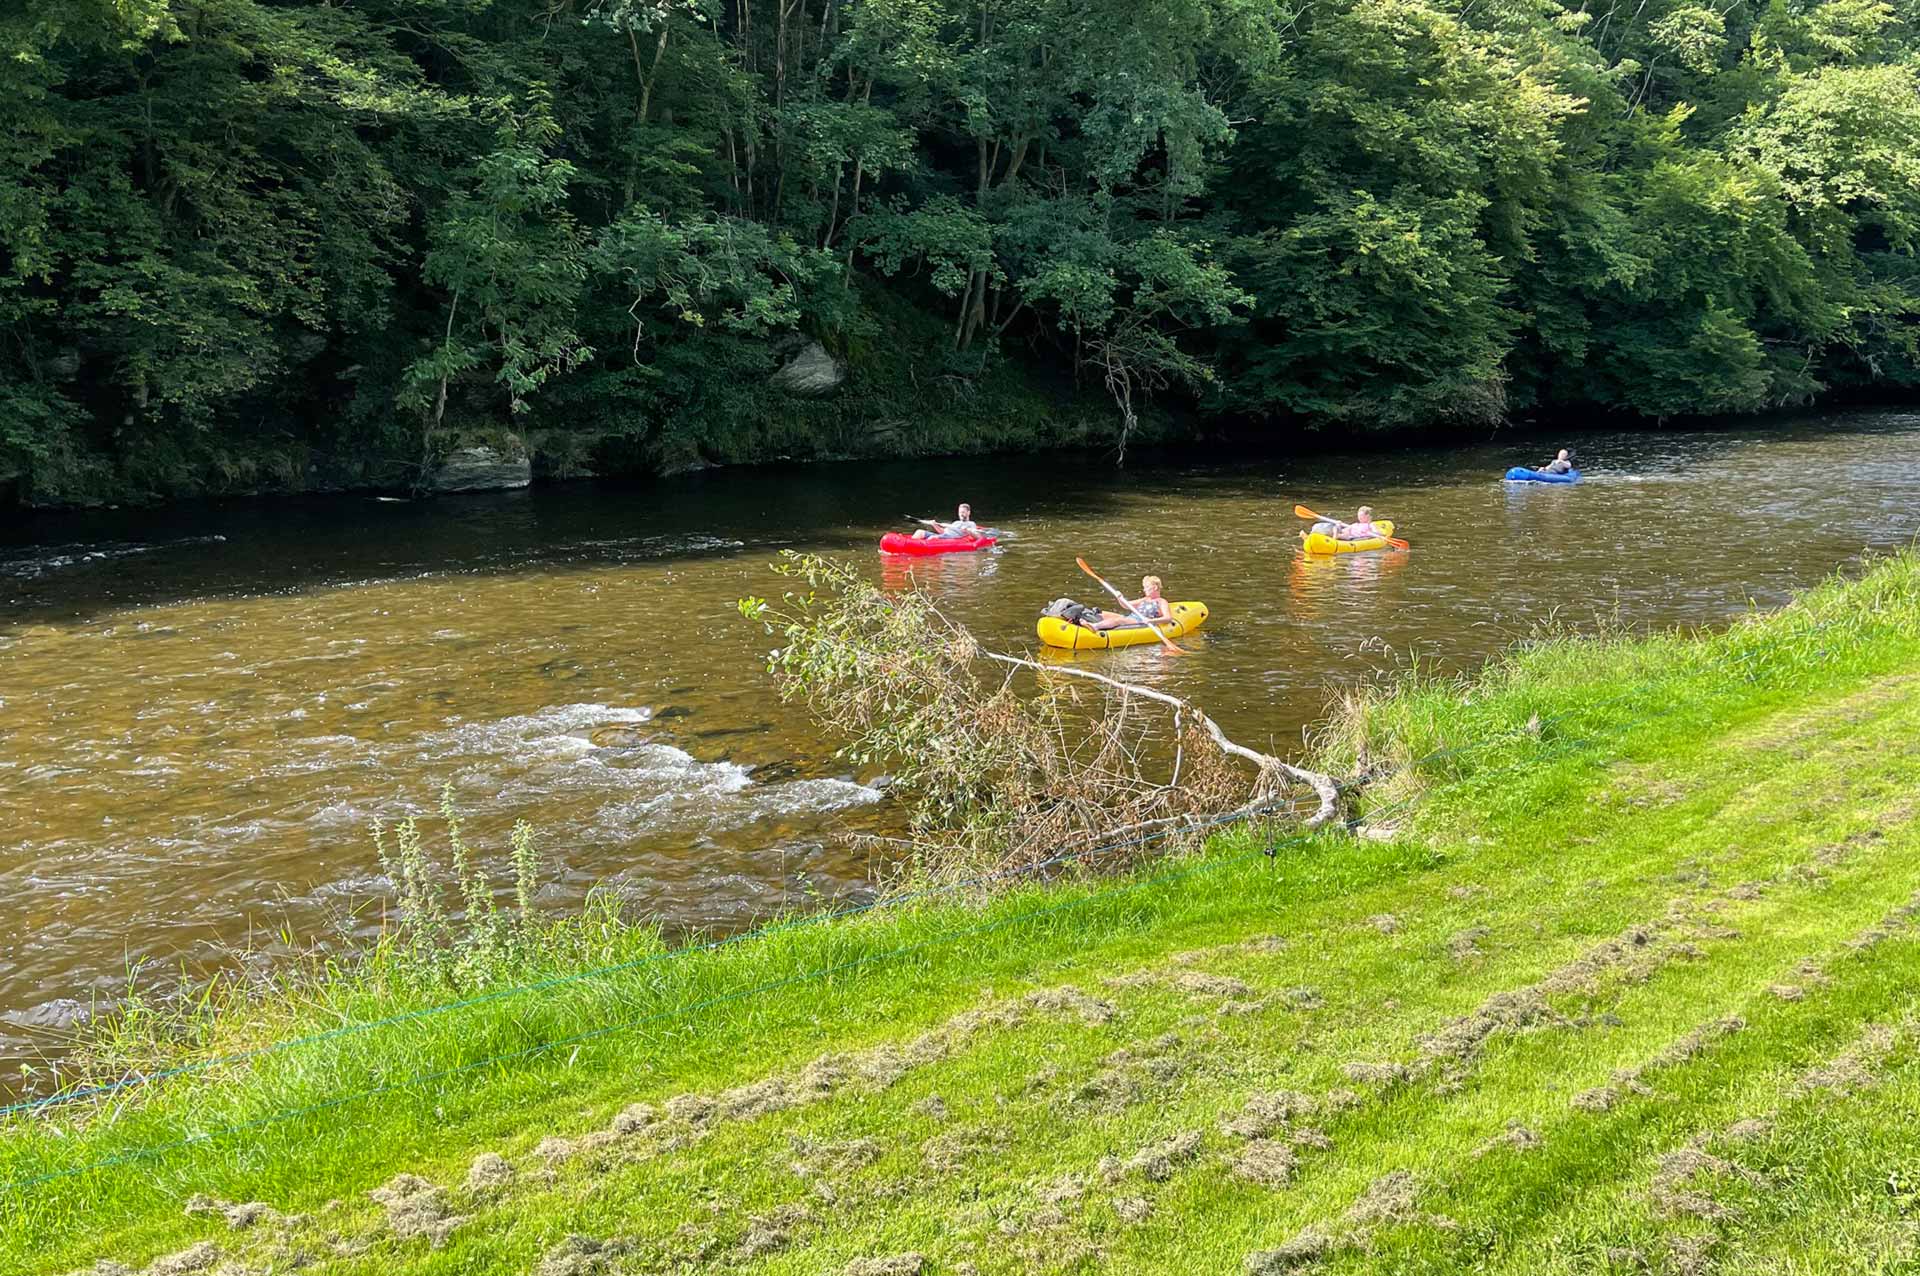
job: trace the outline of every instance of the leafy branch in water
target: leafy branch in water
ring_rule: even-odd
[[[1316,795],[1315,824],[1332,817],[1340,796],[1334,781],[1233,743],[1201,710],[1184,699],[1076,669],[988,651],[923,593],[883,591],[846,564],[788,551],[773,570],[803,586],[775,601],[742,599],[740,612],[783,640],[767,664],[784,701],[803,703],[823,726],[848,740],[843,757],[888,772],[908,808],[915,861],[932,875],[1015,868],[1143,833],[1178,833],[1225,815],[1250,814],[1272,807],[1287,784],[1305,786]]]

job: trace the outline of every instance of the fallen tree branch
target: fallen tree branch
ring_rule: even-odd
[[[980,649],[979,654],[991,660],[1048,674],[1061,674],[1092,680],[1114,688],[1124,695],[1135,695],[1169,705],[1179,713],[1190,713],[1222,751],[1254,764],[1261,776],[1252,807],[1261,805],[1268,790],[1274,786],[1275,777],[1284,777],[1309,786],[1320,799],[1319,809],[1305,823],[1305,827],[1316,828],[1333,821],[1339,815],[1340,785],[1329,776],[1294,765],[1231,740],[1211,717],[1191,702],[1171,694],[1123,682],[1105,675],[1070,666],[1042,664],[1033,660]]]
[[[1087,671],[989,651],[923,592],[883,590],[854,566],[788,550],[774,570],[807,585],[776,604],[755,597],[741,600],[742,613],[782,639],[768,663],[783,700],[801,700],[821,725],[847,739],[842,754],[889,773],[906,815],[915,870],[941,878],[989,877],[1278,812],[1313,829],[1339,819],[1352,785],[1236,742],[1200,708],[1179,696]],[[1096,683],[1093,696],[1073,689]]]

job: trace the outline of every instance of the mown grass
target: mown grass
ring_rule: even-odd
[[[134,1264],[209,1238],[240,1265],[354,1271],[841,1270],[860,1259],[923,1253],[929,1271],[1278,1271],[1309,1260],[1328,1270],[1780,1270],[1888,1270],[1911,1255],[1920,1136],[1893,1117],[1920,1097],[1920,946],[1904,909],[1920,889],[1913,801],[1920,759],[1920,562],[1904,555],[1714,636],[1541,641],[1516,651],[1471,684],[1407,683],[1329,740],[1416,765],[1423,798],[1386,842],[1325,835],[1263,855],[1272,831],[1241,828],[1183,860],[972,900],[940,899],[661,960],[650,935],[607,931],[593,952],[643,963],[607,975],[268,1055],[91,1108],[13,1124],[0,1137],[0,1179],[19,1184],[0,1198],[0,1269],[62,1271],[105,1255]],[[327,986],[222,1024],[196,1050],[392,1014],[414,997],[343,971]],[[402,1170],[439,1185],[446,1243],[396,1237],[368,1192]],[[1258,1147],[1273,1183],[1244,1178],[1249,1136],[1222,1128],[1258,1093],[1305,1096]],[[307,1217],[240,1230],[182,1208],[195,1192]],[[1806,1088],[1803,1077],[1883,1031],[1847,1087]],[[489,1191],[462,1186],[471,1160],[489,1150],[506,1156],[514,1181]],[[659,1111],[622,1134],[581,1139],[641,1100]],[[729,1120],[687,1100],[754,1084]],[[621,1023],[632,1026],[531,1055],[541,1045]],[[1766,1121],[1765,1135],[1728,1135],[1741,1121]]]

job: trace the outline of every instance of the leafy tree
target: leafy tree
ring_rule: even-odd
[[[1901,0],[1659,0],[1596,9],[1549,0],[1337,0],[1309,7],[1271,0],[1008,0],[561,0],[528,6],[453,0],[22,0],[0,18],[0,490],[47,502],[298,484],[321,461],[374,477],[416,471],[461,437],[514,431],[569,453],[624,439],[633,464],[862,446],[845,410],[812,413],[767,383],[782,342],[817,339],[853,365],[848,393],[871,410],[937,422],[964,419],[979,388],[1052,367],[1119,409],[1122,455],[1152,392],[1268,428],[1398,429],[1497,420],[1514,411],[1600,409],[1650,417],[1746,409],[1920,382],[1919,28]],[[995,418],[993,440],[1037,437]]]
[[[447,293],[444,329],[436,347],[409,366],[401,401],[422,412],[427,450],[444,421],[451,383],[466,373],[485,368],[505,391],[510,413],[526,412],[529,398],[551,377],[576,367],[591,355],[574,329],[574,311],[586,268],[581,233],[565,202],[575,166],[547,153],[559,134],[544,101],[536,100],[528,113],[508,115],[500,125],[494,150],[482,157],[433,223],[424,264],[425,279]]]

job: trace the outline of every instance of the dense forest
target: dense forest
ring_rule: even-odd
[[[552,472],[667,468],[706,461],[1101,441],[1167,428],[1146,405],[1174,406],[1182,429],[1229,422],[1246,434],[1474,425],[1542,412],[1723,413],[1912,385],[1920,374],[1920,10],[1909,0],[482,0],[26,0],[0,21],[0,489],[37,503],[348,483],[413,484],[456,445],[530,446]]]

